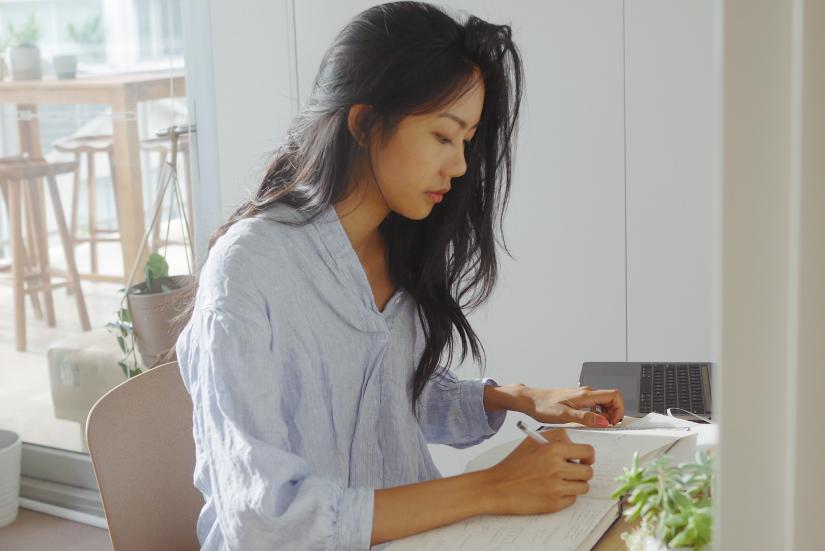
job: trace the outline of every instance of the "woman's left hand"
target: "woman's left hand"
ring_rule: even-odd
[[[525,389],[525,395],[529,397],[527,410],[522,411],[540,422],[549,423],[561,423],[576,422],[592,427],[606,427],[616,424],[624,417],[624,403],[620,391],[616,389],[604,390],[595,390],[587,386],[556,389]],[[581,408],[594,408],[600,406],[602,414]]]

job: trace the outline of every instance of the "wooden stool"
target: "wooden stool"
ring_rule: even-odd
[[[21,254],[21,261],[24,267],[24,273],[28,271],[27,280],[39,277],[35,272],[36,268],[36,250],[34,249],[33,236],[39,234],[35,230],[31,213],[31,198],[29,193],[25,192],[22,197],[23,207],[27,214],[26,220],[28,237],[24,241]],[[37,292],[28,293],[31,301],[35,319],[39,320],[43,320],[43,313]],[[13,265],[11,257],[0,260],[0,271],[7,271],[11,272]],[[8,157],[0,158],[0,162],[22,161],[27,159],[27,157],[21,156]],[[6,187],[0,187],[6,205],[8,205],[8,199]]]
[[[163,167],[171,153],[171,144],[168,137],[147,139],[141,141],[141,149],[149,153],[157,153],[159,161],[158,179],[156,185],[156,196],[160,194],[163,184],[162,178],[164,174]],[[183,199],[188,223],[192,225],[192,191],[189,160],[189,134],[180,134],[178,138],[178,152],[182,155],[185,168],[185,195]],[[154,226],[153,239],[153,248],[157,249],[167,242],[160,237],[161,221]],[[169,243],[178,244],[186,244],[181,240],[169,240]],[[170,197],[169,210],[174,204],[174,197]]]
[[[66,153],[73,153],[77,164],[73,185],[70,235],[74,244],[88,242],[90,246],[90,273],[81,273],[80,278],[88,280],[122,282],[122,276],[107,276],[99,274],[97,248],[97,242],[119,242],[121,237],[111,234],[119,234],[118,229],[104,229],[97,227],[96,207],[95,154],[105,153],[108,159],[115,197],[115,204],[117,209],[117,187],[114,183],[113,138],[110,134],[102,136],[83,136],[63,138],[54,142],[53,146],[55,150]],[[81,167],[84,163],[84,154],[87,173],[88,237],[79,237],[78,232],[78,211],[80,191],[80,177]]]
[[[12,270],[13,278],[16,349],[23,352],[26,348],[25,295],[43,292],[47,325],[54,326],[55,320],[52,289],[68,286],[73,290],[82,328],[86,331],[90,330],[90,323],[74,257],[74,249],[58,191],[55,175],[73,172],[77,166],[74,162],[50,163],[42,159],[16,158],[0,160],[0,188],[7,207],[12,249]],[[40,184],[42,177],[46,179],[66,261],[67,270],[63,271],[49,265],[48,237],[45,232],[45,219],[41,207],[43,201]],[[37,269],[32,266],[23,241],[23,200],[25,196],[27,205],[26,214],[28,238],[29,243],[36,252]],[[64,278],[63,282],[55,283],[51,281],[52,276]]]

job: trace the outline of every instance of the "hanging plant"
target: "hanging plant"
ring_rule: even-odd
[[[142,257],[149,238],[159,220],[167,190],[172,190],[183,231],[188,275],[170,276],[166,255],[155,251],[149,255],[144,265],[144,282],[132,284],[138,263],[133,266],[126,288],[119,291],[123,294],[116,321],[107,324],[108,328],[115,333],[118,345],[124,356],[118,363],[127,378],[140,374],[144,368],[149,368],[174,359],[174,346],[181,325],[186,322],[179,317],[185,311],[194,292],[196,281],[191,269],[190,256],[192,252],[190,231],[177,177],[176,160],[178,132],[173,128],[168,130],[172,143],[170,159],[162,169],[168,171],[169,177],[163,180],[163,186],[156,201],[151,223],[145,234],[137,258]],[[170,209],[166,225],[166,246],[168,251],[168,236],[172,218],[172,209]]]

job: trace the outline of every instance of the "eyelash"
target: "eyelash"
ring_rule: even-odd
[[[436,134],[436,137],[439,143],[443,144],[441,145],[453,144],[452,140],[443,136]],[[469,146],[471,142],[468,140],[464,140],[464,147]]]

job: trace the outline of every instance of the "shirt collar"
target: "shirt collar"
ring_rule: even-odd
[[[338,259],[351,252],[355,256],[354,250],[344,229],[339,216],[333,205],[329,205],[316,217],[315,224],[321,237],[332,256]]]

